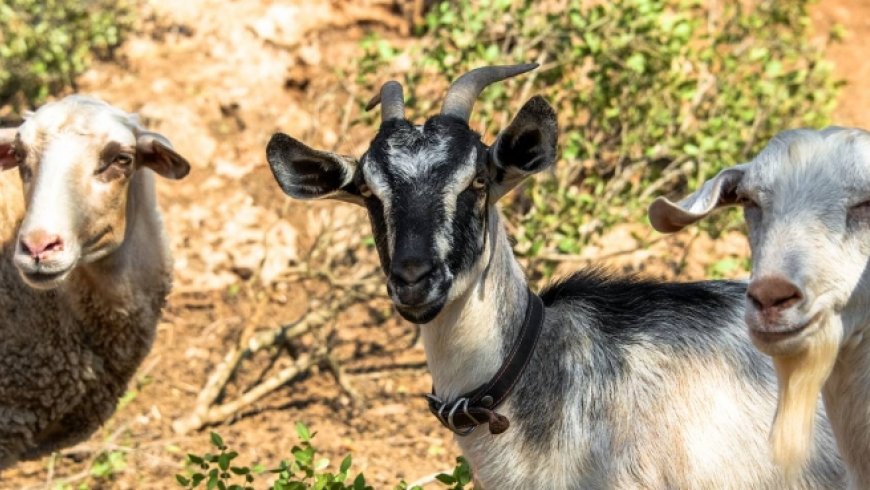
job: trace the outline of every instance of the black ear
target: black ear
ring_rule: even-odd
[[[354,158],[329,152],[314,150],[295,139],[283,133],[276,133],[271,138],[266,149],[268,163],[278,184],[287,195],[299,199],[308,199],[331,198],[362,205],[364,204],[353,183],[353,177],[358,163]]]
[[[535,96],[523,105],[520,111],[507,128],[499,134],[496,141],[490,149],[490,157],[494,184],[490,194],[496,199],[502,196],[518,185],[528,176],[551,167],[556,162],[558,126],[555,111],[543,97]]]

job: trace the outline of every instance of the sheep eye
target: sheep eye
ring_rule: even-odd
[[[25,161],[26,157],[26,153],[21,147],[15,147],[10,150],[9,154],[11,153],[19,165]]]
[[[131,155],[121,153],[115,156],[112,161],[112,164],[126,167],[132,164],[133,160]]]
[[[472,182],[471,186],[473,189],[480,190],[486,187],[487,183],[487,181],[486,177],[482,176],[477,176]]]
[[[367,198],[372,196],[372,193],[368,185],[364,183],[361,183],[359,187],[359,192],[362,196]]]

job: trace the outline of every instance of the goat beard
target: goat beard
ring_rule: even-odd
[[[821,390],[831,373],[837,358],[842,332],[839,323],[839,317],[831,315],[820,320],[824,322],[819,332],[810,339],[807,346],[802,352],[787,356],[773,356],[773,362],[778,380],[778,405],[770,436],[774,462],[780,466],[788,477],[793,478],[799,473],[811,453],[813,445],[815,415]]]

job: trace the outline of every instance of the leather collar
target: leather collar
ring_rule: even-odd
[[[507,430],[510,424],[508,419],[494,410],[505,401],[528,364],[539,338],[545,317],[543,300],[529,289],[525,318],[517,341],[497,372],[488,382],[450,402],[443,401],[437,396],[433,387],[432,393],[427,395],[430,410],[443,425],[458,435],[468,435],[479,425],[487,423],[491,434],[499,434]]]

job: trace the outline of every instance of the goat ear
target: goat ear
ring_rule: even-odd
[[[330,198],[363,205],[363,200],[353,183],[353,177],[356,170],[357,161],[351,157],[344,156],[329,152],[315,150],[295,139],[283,133],[276,133],[271,138],[266,149],[268,163],[278,184],[287,195],[299,199],[309,199]]]
[[[529,176],[551,167],[556,162],[558,126],[555,111],[543,97],[536,96],[525,103],[508,127],[498,134],[496,141],[490,149],[490,157],[493,185],[491,194],[495,200],[506,194]]]
[[[12,146],[16,136],[18,128],[0,128],[0,171],[2,171],[14,168],[18,166],[17,161],[12,151]]]
[[[174,150],[168,140],[159,133],[141,130],[137,135],[137,160],[142,165],[151,169],[163,177],[176,180],[184,177],[190,172],[190,165],[188,161]]]
[[[648,216],[653,227],[661,233],[671,233],[679,231],[705,217],[718,208],[737,204],[736,190],[750,164],[744,163],[721,171],[714,177],[704,183],[700,189],[679,202],[675,203],[664,197],[657,198],[650,206],[648,210]]]

